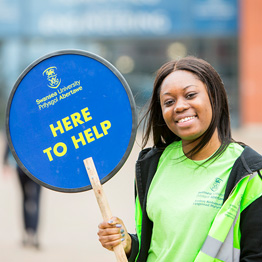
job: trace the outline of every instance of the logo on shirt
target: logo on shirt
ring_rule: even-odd
[[[213,184],[210,188],[213,192],[217,191],[219,187],[219,186],[223,180],[219,178],[216,178]]]

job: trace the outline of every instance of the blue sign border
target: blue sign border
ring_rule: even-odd
[[[44,56],[40,58],[28,66],[21,74],[18,78],[10,94],[7,106],[6,117],[6,131],[8,143],[11,151],[16,161],[21,169],[33,180],[39,184],[54,191],[74,193],[75,192],[81,192],[86,191],[92,189],[92,186],[90,185],[84,187],[76,188],[63,188],[50,185],[40,180],[30,173],[18,156],[15,150],[10,133],[10,111],[13,99],[17,89],[19,85],[25,76],[36,66],[43,61],[57,56],[69,54],[72,55],[78,55],[85,56],[89,58],[93,59],[99,62],[108,68],[118,79],[121,83],[124,88],[129,100],[130,105],[132,114],[132,129],[130,138],[128,146],[122,158],[112,171],[100,180],[101,184],[103,184],[113,177],[122,167],[126,161],[133,147],[134,142],[136,137],[137,123],[137,118],[135,102],[130,88],[128,84],[122,75],[113,65],[103,58],[95,54],[81,50],[77,50],[70,49],[66,50],[62,50],[51,53]]]

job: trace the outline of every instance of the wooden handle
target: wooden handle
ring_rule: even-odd
[[[94,192],[104,221],[109,221],[107,220],[111,219],[112,215],[109,205],[98,176],[92,157],[91,157],[84,160],[84,164],[87,172]],[[114,248],[114,252],[116,256],[117,260],[117,262],[127,262],[127,258],[123,248],[122,244],[120,244]]]

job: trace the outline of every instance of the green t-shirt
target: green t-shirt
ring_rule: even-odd
[[[148,216],[153,222],[153,229],[151,243],[147,262],[154,262],[158,261],[171,262],[193,262],[204,242],[211,226],[213,220],[222,205],[223,199],[228,178],[233,165],[236,159],[243,152],[243,147],[236,143],[231,143],[223,154],[213,162],[204,163],[206,160],[198,161],[194,161],[186,158],[183,152],[181,141],[173,143],[166,148],[161,157],[158,164],[157,170],[149,189],[147,201],[147,210]]]

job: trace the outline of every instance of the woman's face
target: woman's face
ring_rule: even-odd
[[[212,109],[205,84],[198,79],[192,72],[181,70],[170,73],[163,81],[160,92],[160,100],[163,117],[165,122],[170,130],[184,141],[191,141],[200,137],[207,129],[211,123],[212,115]]]

